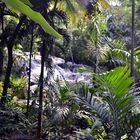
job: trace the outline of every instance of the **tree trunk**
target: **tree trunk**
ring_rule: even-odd
[[[6,101],[7,93],[7,90],[9,86],[11,71],[13,63],[13,57],[12,50],[13,52],[13,47],[9,46],[11,47],[8,47],[8,62],[6,72],[4,84],[2,95],[1,102],[3,105]]]
[[[0,80],[1,80],[3,69],[3,58],[4,60],[3,55],[4,41],[4,21],[3,17],[4,17],[3,13],[4,7],[3,2],[0,6],[1,18],[0,16],[1,20],[1,24],[2,36],[1,34],[2,38],[1,36],[0,49]]]
[[[4,84],[2,95],[1,102],[3,105],[6,101],[7,95],[7,90],[9,86],[11,72],[13,64],[13,53],[12,55],[13,51],[13,46],[16,38],[18,34],[18,32],[20,29],[24,20],[25,20],[26,16],[25,16],[21,17],[21,18],[17,26],[16,27],[16,28],[12,36],[7,43],[8,55],[8,62],[6,72],[4,83]]]
[[[39,82],[40,89],[39,94],[39,103],[38,118],[38,125],[37,134],[37,138],[40,139],[41,138],[42,124],[42,110],[43,98],[43,94],[44,80],[43,81],[44,77],[44,68],[45,58],[46,50],[45,41],[43,41],[43,44],[41,48],[41,70]]]
[[[132,43],[131,46],[131,60],[130,64],[131,72],[131,76],[135,76],[134,71],[134,54],[135,42],[134,44],[135,40],[135,36],[134,32],[135,26],[135,0],[132,0],[132,26],[131,39],[132,40],[131,43]]]
[[[30,98],[30,88],[31,84],[30,86],[31,74],[31,66],[32,54],[33,40],[34,39],[33,36],[33,25],[32,24],[30,25],[32,29],[31,30],[31,39],[30,50],[29,63],[29,71],[28,84],[28,89],[27,93],[28,91],[27,96],[27,107],[26,114],[26,118],[28,118],[29,112]]]
[[[96,53],[95,58],[95,68],[94,73],[96,73],[97,75],[98,71],[99,59],[98,61],[99,54],[98,41],[98,34],[96,26],[95,29],[96,27],[95,32],[96,36],[95,41],[96,52],[94,53]]]

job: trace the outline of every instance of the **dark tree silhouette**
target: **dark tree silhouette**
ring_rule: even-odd
[[[31,82],[30,84],[31,78],[31,68],[32,54],[33,45],[34,37],[33,31],[34,27],[32,23],[31,22],[30,28],[31,26],[31,37],[30,48],[29,61],[29,71],[28,84],[27,98],[27,105],[26,116],[28,119],[29,112],[30,98],[30,90]]]
[[[20,19],[19,23],[17,25],[15,30],[13,34],[10,38],[8,42],[7,40],[8,57],[8,62],[5,76],[4,85],[2,95],[1,102],[3,105],[6,101],[7,95],[7,90],[9,86],[11,72],[13,64],[13,46],[15,42],[15,40],[21,27],[23,22],[26,18],[26,16],[22,16]]]
[[[43,89],[44,85],[43,87],[44,79],[43,81],[44,77],[44,67],[45,61],[46,47],[45,40],[44,40],[42,45],[41,48],[41,70],[39,82],[39,88],[40,86],[39,95],[39,103],[38,118],[38,125],[37,134],[37,138],[40,139],[41,138],[42,124],[42,110],[43,96]]]
[[[4,41],[4,37],[5,39],[4,34],[4,18],[3,20],[4,15],[3,10],[4,12],[4,4],[2,3],[0,3],[0,15],[1,29],[2,31],[0,45],[0,77],[1,79],[3,68],[3,53]]]

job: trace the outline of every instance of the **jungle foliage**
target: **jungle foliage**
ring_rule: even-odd
[[[64,140],[140,140],[140,77],[140,45],[139,27],[140,20],[139,18],[140,8],[139,0],[125,1],[118,0],[115,5],[113,0],[105,1],[107,0],[0,0],[0,91],[0,139],[13,140]],[[56,56],[64,59],[65,62],[72,61],[68,66],[62,67],[69,69],[75,66],[75,62],[82,65],[89,65],[85,68],[75,69],[77,73],[83,75],[87,73],[91,75],[87,78],[91,83],[81,82],[70,83],[64,79],[63,75],[61,80],[56,80],[52,81],[56,68],[49,56]],[[32,81],[32,58],[39,55],[40,73],[38,80]],[[37,87],[32,91],[33,86]]]

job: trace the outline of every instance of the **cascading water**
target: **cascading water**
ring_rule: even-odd
[[[49,79],[49,81],[54,82],[57,80],[62,81],[66,81],[71,84],[80,82],[89,84],[91,83],[91,79],[92,77],[90,72],[86,72],[82,73],[78,72],[78,69],[81,69],[86,68],[93,69],[88,66],[80,64],[76,64],[71,62],[65,62],[65,60],[64,59],[53,56],[51,56],[48,58],[49,64],[51,61],[52,71],[51,75],[52,74]],[[32,57],[31,66],[31,88],[30,86],[31,93],[34,93],[35,90],[38,86],[39,79],[41,67],[41,56],[37,54]],[[25,56],[28,58],[25,60],[22,59],[18,61],[19,65],[16,67],[23,67],[24,69],[23,76],[28,77],[29,61],[29,53],[27,52],[26,51]],[[46,66],[44,68],[44,78],[47,78],[48,76],[48,71],[47,67],[49,66]],[[47,65],[47,63],[45,64]]]
[[[66,80],[68,82],[72,83],[81,82],[90,83],[90,81],[88,77],[90,77],[91,74],[87,72],[80,74],[82,73],[78,72],[78,68],[83,68],[86,66],[78,64],[74,64],[71,62],[67,62],[66,64],[64,59],[52,56],[49,58],[52,60],[53,74],[50,80]],[[33,58],[32,59],[31,77],[31,82],[36,83],[38,80],[40,73],[41,65],[40,67],[41,57],[38,55],[37,55]],[[47,71],[46,67],[44,67],[45,70],[44,77],[48,76],[47,75]]]

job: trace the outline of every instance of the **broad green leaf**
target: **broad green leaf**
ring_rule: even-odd
[[[40,13],[33,10],[27,5],[22,2],[18,0],[3,0],[4,3],[9,6],[24,14],[29,17],[29,18],[37,23],[43,28],[45,32],[49,33],[51,35],[55,36],[57,38],[62,38],[62,36],[51,27],[45,19]],[[27,0],[26,1],[27,3]]]

